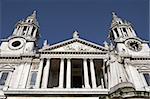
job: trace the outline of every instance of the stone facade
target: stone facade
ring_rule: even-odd
[[[78,99],[141,99],[146,99],[150,98],[150,49],[148,45],[148,42],[137,37],[136,33],[130,23],[120,18],[114,13],[112,13],[112,21],[111,26],[109,31],[109,35],[110,43],[104,42],[104,46],[99,45],[80,38],[79,33],[75,31],[72,38],[59,43],[53,45],[49,45],[47,40],[45,40],[42,48],[38,49],[38,44],[37,44],[40,34],[39,30],[39,26],[36,17],[36,12],[34,11],[32,15],[27,17],[26,21],[19,21],[16,26],[12,35],[5,39],[2,39],[0,50],[0,98],[5,99],[57,99]]]

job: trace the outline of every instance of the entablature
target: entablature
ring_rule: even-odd
[[[46,52],[48,53],[44,53],[40,54],[40,58],[99,58],[97,59],[101,58],[104,59],[108,57],[109,56],[105,53],[97,53],[99,52],[95,53],[94,51],[94,53],[80,52]]]
[[[137,66],[140,65],[150,65],[150,58],[131,58],[127,60],[125,60],[126,63]]]
[[[61,51],[59,52],[49,51],[45,51],[43,52],[39,52],[39,54],[80,54],[78,55],[85,54],[89,54],[93,55],[91,54],[95,55],[99,54],[100,55],[104,55],[108,53],[106,52],[87,52],[77,51],[79,52],[73,51],[75,52],[71,51],[65,52]]]
[[[27,62],[25,63],[31,63],[33,60],[39,62],[39,54],[38,57],[32,56],[19,56],[17,57],[13,56],[15,57],[11,56],[6,56],[8,57],[4,56],[6,57],[2,56],[0,58],[0,63],[6,64],[5,63],[7,64],[10,63],[18,64]]]

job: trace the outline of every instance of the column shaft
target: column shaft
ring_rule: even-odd
[[[27,84],[27,80],[29,76],[30,73],[31,63],[25,63],[24,66],[23,73],[22,71],[23,76],[21,77],[22,81],[21,79],[22,84],[20,88],[26,88]]]
[[[33,33],[33,36],[31,37],[36,37],[37,33],[36,34],[37,30],[36,28]]]
[[[42,88],[47,88],[48,82],[49,73],[50,65],[50,59],[47,59],[46,65],[45,65],[43,73],[42,84]]]
[[[84,59],[83,62],[83,67],[84,71],[83,69],[84,73],[84,80],[85,88],[90,88],[89,81],[88,69],[87,64],[87,59]]]
[[[33,26],[29,28],[28,33],[30,34],[27,34],[31,36],[31,31],[32,33]]]
[[[66,88],[71,88],[71,63],[70,59],[67,59],[67,75],[66,79],[67,77],[66,82]]]
[[[113,30],[112,29],[114,37],[117,38],[116,32]]]
[[[63,88],[64,80],[64,59],[61,59],[60,66],[59,81],[59,88]]]
[[[93,60],[94,59],[90,59],[90,64],[91,76],[92,84],[92,88],[96,88],[96,81],[95,72]]]

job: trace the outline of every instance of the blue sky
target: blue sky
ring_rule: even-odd
[[[34,0],[0,0],[0,15],[1,13],[0,22],[0,38],[5,38],[12,34],[15,25],[19,20],[24,19],[29,15],[35,10],[37,11],[37,18],[40,25],[41,38],[39,42],[40,42],[40,47],[44,40],[44,39],[48,39],[49,44],[53,44],[67,39],[72,38],[72,34],[74,30],[76,30],[80,33],[80,37],[96,43],[102,45],[105,40],[109,40],[107,38],[112,18],[111,12],[114,11],[116,12],[118,16],[132,23],[137,34],[140,38],[147,40],[149,40],[149,0],[40,0],[42,1]]]

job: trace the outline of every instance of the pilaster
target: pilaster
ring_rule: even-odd
[[[42,73],[44,58],[43,60],[42,58],[39,64],[39,67],[37,77],[36,81],[35,88],[40,88],[40,85]]]

